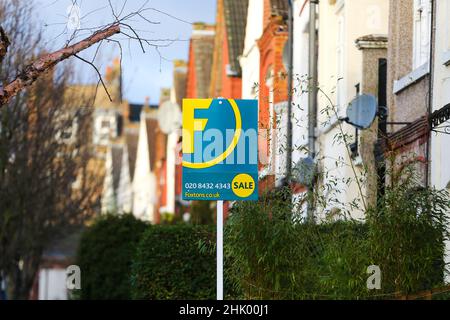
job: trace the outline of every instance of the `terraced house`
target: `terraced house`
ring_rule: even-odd
[[[446,189],[450,192],[450,149],[447,147],[450,146],[450,45],[450,0],[444,0],[434,2],[433,29],[435,32],[433,39],[434,44],[432,52],[433,70],[433,80],[432,97],[430,121],[431,134],[430,141],[430,180],[432,185],[438,189]],[[450,253],[450,243],[446,243],[447,251],[446,263],[450,262],[449,251]],[[447,280],[449,283],[450,279],[447,274]]]
[[[293,108],[293,165],[308,155],[312,155],[316,160],[319,172],[324,173],[317,182],[317,186],[324,194],[327,205],[316,210],[318,219],[327,219],[339,215],[347,204],[355,201],[359,208],[352,211],[353,218],[362,218],[364,209],[369,201],[374,201],[377,184],[374,154],[374,145],[376,141],[377,123],[369,130],[363,132],[342,121],[345,117],[348,104],[360,94],[371,94],[381,100],[383,82],[380,78],[380,66],[386,62],[389,7],[388,0],[334,1],[321,1],[317,3],[306,0],[293,1],[294,37],[294,56],[293,71],[294,75]],[[310,47],[311,23],[315,23],[316,49]],[[314,93],[310,81],[314,76],[317,80],[319,90]],[[300,198],[305,189],[297,187],[294,201]],[[315,125],[312,134],[308,131],[310,118]],[[367,172],[366,183],[358,185],[358,181]],[[309,103],[313,104],[314,114],[308,111]],[[311,22],[311,16],[317,20]],[[314,75],[310,70],[316,70]]]
[[[287,96],[287,87],[286,72],[282,60],[283,49],[288,35],[286,21],[288,6],[288,2],[280,0],[266,0],[262,1],[249,1],[245,41],[241,61],[243,76],[243,94],[247,97],[257,97],[259,101],[259,136],[258,140],[259,156],[259,187],[260,193],[271,189],[280,184],[285,176],[285,154],[282,150],[286,135],[282,128],[284,121],[277,118],[277,113],[281,113],[286,108]]]
[[[424,185],[429,183],[429,133],[428,117],[430,109],[432,81],[431,39],[432,35],[432,0],[422,0],[408,1],[404,0],[396,1],[390,0],[390,16],[388,60],[388,81],[387,85],[388,95],[388,122],[387,129],[389,138],[387,147],[390,153],[395,155],[397,163],[414,162],[416,167],[422,178]]]
[[[434,61],[433,74],[433,83],[431,113],[432,111],[430,125],[432,130],[430,151],[431,161],[431,167],[430,178],[432,185],[439,189],[445,188],[450,190],[450,151],[448,147],[450,144],[450,44],[450,0],[435,1],[434,31],[435,29],[433,53],[432,60]]]
[[[222,97],[238,99],[242,97],[242,88],[241,67],[239,63],[239,57],[242,53],[244,42],[245,30],[247,22],[247,18],[248,0],[218,0],[217,3],[216,29],[210,89],[210,97]]]

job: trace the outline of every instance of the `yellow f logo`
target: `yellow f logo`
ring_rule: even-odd
[[[194,131],[204,131],[208,120],[206,119],[195,119],[195,109],[208,109],[214,99],[183,99],[183,127],[182,150],[183,154],[190,154],[194,153]],[[229,156],[237,145],[241,134],[242,126],[242,122],[239,108],[234,99],[228,99],[235,117],[235,126],[236,126],[233,138],[231,142],[228,146],[225,151],[215,158],[205,162],[199,163],[194,163],[187,161],[182,161],[183,167],[193,168],[197,169],[208,168],[220,163]]]
[[[207,119],[195,119],[195,109],[207,109],[211,106],[212,99],[183,99],[183,108],[182,117],[184,133],[182,143],[182,152],[188,154],[194,153],[194,131],[204,131],[205,128],[208,121]]]

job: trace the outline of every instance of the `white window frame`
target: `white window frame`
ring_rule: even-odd
[[[413,69],[416,69],[428,63],[430,59],[430,47],[431,25],[431,15],[432,13],[431,0],[414,0],[414,11],[413,34]]]
[[[450,0],[444,0],[445,2],[442,9],[446,14],[445,15],[445,31],[444,29],[445,35],[444,33],[445,41],[445,48],[443,53],[442,54],[442,63],[446,66],[450,66],[450,22],[449,24],[450,18]]]
[[[397,94],[417,82],[430,73],[430,59],[431,53],[430,49],[431,25],[431,12],[432,14],[431,0],[414,0],[413,34],[412,72],[399,79],[394,81],[393,93]]]
[[[450,22],[449,24],[450,16],[450,0],[446,0],[446,6],[445,10],[446,14],[446,38],[447,50],[450,51]]]

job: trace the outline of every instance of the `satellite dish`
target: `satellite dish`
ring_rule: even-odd
[[[347,109],[347,117],[343,120],[352,125],[360,129],[366,129],[370,128],[376,117],[378,112],[378,107],[377,100],[374,96],[365,94],[359,96],[352,101],[349,105]]]
[[[282,58],[282,62],[285,69],[285,70],[289,70],[289,46],[288,41],[286,41],[283,49]]]
[[[180,128],[181,124],[181,112],[178,104],[170,102],[171,101],[166,101],[160,105],[157,116],[159,126],[164,133],[168,134],[174,131],[179,128]]]
[[[295,182],[308,187],[312,186],[316,172],[316,164],[313,158],[309,157],[303,158],[297,162],[293,169],[293,178],[294,182]]]

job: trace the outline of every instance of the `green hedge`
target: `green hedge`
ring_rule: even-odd
[[[288,197],[278,192],[269,195],[256,202],[239,202],[235,204],[225,225],[224,245],[225,271],[224,291],[226,299],[352,299],[390,298],[440,286],[446,269],[443,261],[444,241],[449,238],[445,230],[448,224],[449,200],[447,193],[428,189],[412,189],[403,185],[394,189],[387,188],[385,195],[378,205],[367,212],[365,223],[349,220],[315,223],[300,221]],[[216,294],[215,226],[182,224],[147,226],[131,216],[108,216],[99,220],[83,234],[79,254],[79,262],[82,272],[82,298],[87,299],[214,299]],[[381,268],[382,290],[367,291],[367,268],[371,265],[377,265]]]
[[[434,190],[413,190],[404,187],[393,190],[387,188],[386,195],[379,205],[368,212],[366,223],[350,220],[336,222],[306,223],[298,220],[290,201],[285,201],[283,195],[277,192],[264,197],[259,202],[244,202],[236,203],[226,224],[224,245],[227,262],[231,263],[229,276],[233,283],[243,294],[236,298],[255,299],[366,299],[393,298],[399,295],[412,293],[442,285],[445,267],[443,261],[444,241],[447,237],[445,227],[448,223],[447,215],[449,211],[448,194]],[[381,270],[381,290],[367,290],[367,267],[371,265],[378,265]]]
[[[412,294],[444,285],[442,276],[448,271],[444,261],[445,242],[448,238],[448,231],[450,208],[449,194],[444,190],[421,188],[413,189],[404,184],[398,186],[393,190],[388,188],[382,204],[367,212],[367,223],[370,227],[368,241],[370,245],[369,250],[372,262],[380,266],[383,274],[383,292],[401,292],[401,294]]]
[[[354,222],[346,222],[315,224],[307,223],[293,223],[289,210],[289,204],[283,204],[281,200],[271,200],[269,207],[264,200],[257,202],[244,202],[235,205],[226,225],[224,242],[227,262],[231,263],[229,276],[237,292],[243,293],[235,298],[250,299],[310,299],[359,297],[364,290],[366,282],[357,282],[352,279],[364,277],[367,266],[367,255],[365,251],[365,245],[361,240],[365,238],[367,231],[366,225]]]
[[[131,299],[131,292],[130,275],[131,267],[131,263],[138,243],[142,234],[149,226],[145,223],[135,218],[131,215],[109,215],[103,216],[98,220],[82,234],[78,255],[77,263],[81,269],[81,286],[80,299]]]
[[[216,274],[215,255],[213,250],[200,250],[200,243],[215,243],[214,227],[197,225],[158,225],[148,229],[143,235],[138,247],[132,268],[133,299],[215,299]]]

